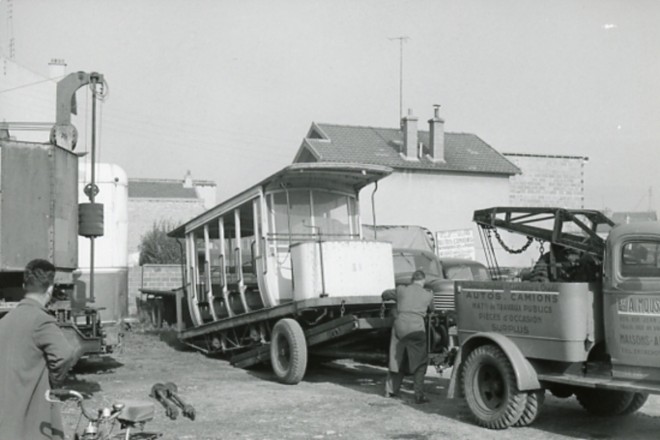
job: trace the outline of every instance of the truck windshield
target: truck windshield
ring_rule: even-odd
[[[393,255],[394,269],[396,274],[407,273],[411,273],[417,270],[423,270],[426,275],[432,275],[438,277],[442,277],[441,273],[442,273],[440,266],[437,260],[430,256],[424,254],[397,252]]]
[[[481,266],[473,265],[474,266],[467,265],[458,265],[447,268],[445,265],[445,272],[448,279],[455,280],[482,281],[490,281],[490,277],[487,270]]]
[[[651,277],[656,278],[660,277],[660,242],[646,241],[637,241],[627,243],[622,247],[621,270],[621,275],[625,277]]]

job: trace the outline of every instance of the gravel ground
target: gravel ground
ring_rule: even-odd
[[[148,423],[145,430],[160,432],[164,439],[257,439],[407,439],[411,440],[442,439],[616,439],[657,439],[660,435],[660,397],[652,397],[640,412],[625,418],[600,418],[587,415],[574,399],[559,399],[547,394],[543,412],[535,424],[527,428],[512,428],[506,431],[490,431],[476,426],[461,401],[445,399],[448,375],[440,376],[430,369],[425,386],[432,403],[416,406],[412,401],[411,384],[406,381],[403,399],[399,400],[381,398],[385,372],[383,368],[351,362],[335,362],[310,368],[303,382],[292,387],[276,383],[268,367],[244,370],[234,368],[225,360],[208,357],[179,347],[171,333],[154,334],[136,332],[127,334],[122,353],[101,362],[85,362],[78,365],[66,386],[90,394],[86,404],[89,408],[97,408],[124,400],[150,400],[148,395],[153,383],[173,381],[179,386],[180,394],[197,409],[195,422],[181,417],[173,421],[166,418],[163,408],[157,405],[155,419]],[[77,408],[71,402],[63,405],[64,422],[69,434],[75,428],[78,416]]]

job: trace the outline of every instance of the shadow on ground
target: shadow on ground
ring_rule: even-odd
[[[183,343],[178,339],[176,330],[166,329],[162,330],[149,330],[144,333],[149,334],[158,335],[160,340],[164,342],[169,346],[177,351],[191,352],[195,350],[191,347]]]
[[[540,417],[532,426],[525,428],[509,428],[517,430],[541,431],[546,433],[579,439],[656,439],[660,428],[660,416],[638,413],[625,417],[602,417],[592,416],[582,409],[574,398],[564,399],[555,398],[548,392]],[[374,407],[396,407],[403,405],[428,414],[434,414],[472,425],[475,423],[464,399],[450,399],[446,397],[449,379],[430,375],[425,378],[425,391],[431,402],[427,404],[418,405],[414,403],[411,378],[406,378],[402,387],[401,398],[396,399],[382,397],[377,400],[372,400],[368,404]],[[386,368],[350,362],[338,361],[310,366],[303,382],[314,383],[330,383],[373,396],[382,396],[387,372]],[[276,380],[268,364],[261,364],[260,367],[250,370],[249,374],[261,380]],[[422,433],[398,434],[391,439],[424,439],[429,437]]]
[[[100,357],[102,358],[88,359],[81,359],[73,368],[71,372],[75,374],[109,374],[114,372],[118,368],[124,366],[124,364],[111,357]]]

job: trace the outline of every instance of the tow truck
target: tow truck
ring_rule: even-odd
[[[556,396],[565,398],[575,395],[578,401],[588,412],[603,416],[621,416],[631,414],[642,407],[650,394],[660,394],[660,223],[654,222],[617,225],[599,211],[555,208],[528,208],[496,207],[474,212],[474,221],[478,224],[489,264],[496,270],[498,266],[493,237],[511,252],[523,251],[508,247],[502,238],[501,230],[527,237],[526,249],[534,241],[541,242],[542,255],[534,270],[546,272],[538,281],[492,282],[458,282],[455,287],[459,349],[453,358],[453,368],[449,388],[449,398],[464,397],[478,425],[493,429],[530,425],[538,416],[547,390]],[[606,239],[599,233],[602,228],[611,229]]]

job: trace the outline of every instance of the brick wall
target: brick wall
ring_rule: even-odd
[[[575,209],[584,208],[584,168],[587,157],[514,154],[504,153],[507,158],[521,169],[522,174],[510,177],[510,202],[512,206],[549,207],[559,207]]]
[[[203,200],[179,199],[164,199],[130,198],[128,204],[128,251],[129,255],[138,253],[142,236],[146,233],[151,230],[155,222],[167,221],[174,224],[178,225],[187,221],[205,211]]]
[[[145,288],[161,290],[170,290],[178,288],[182,286],[183,282],[181,266],[176,264],[174,265],[146,265],[142,266],[142,288]]]
[[[140,298],[140,293],[139,289],[171,290],[181,287],[183,283],[181,265],[147,265],[130,267],[128,276],[129,290],[129,316],[137,316],[138,312],[137,308],[138,298]]]

